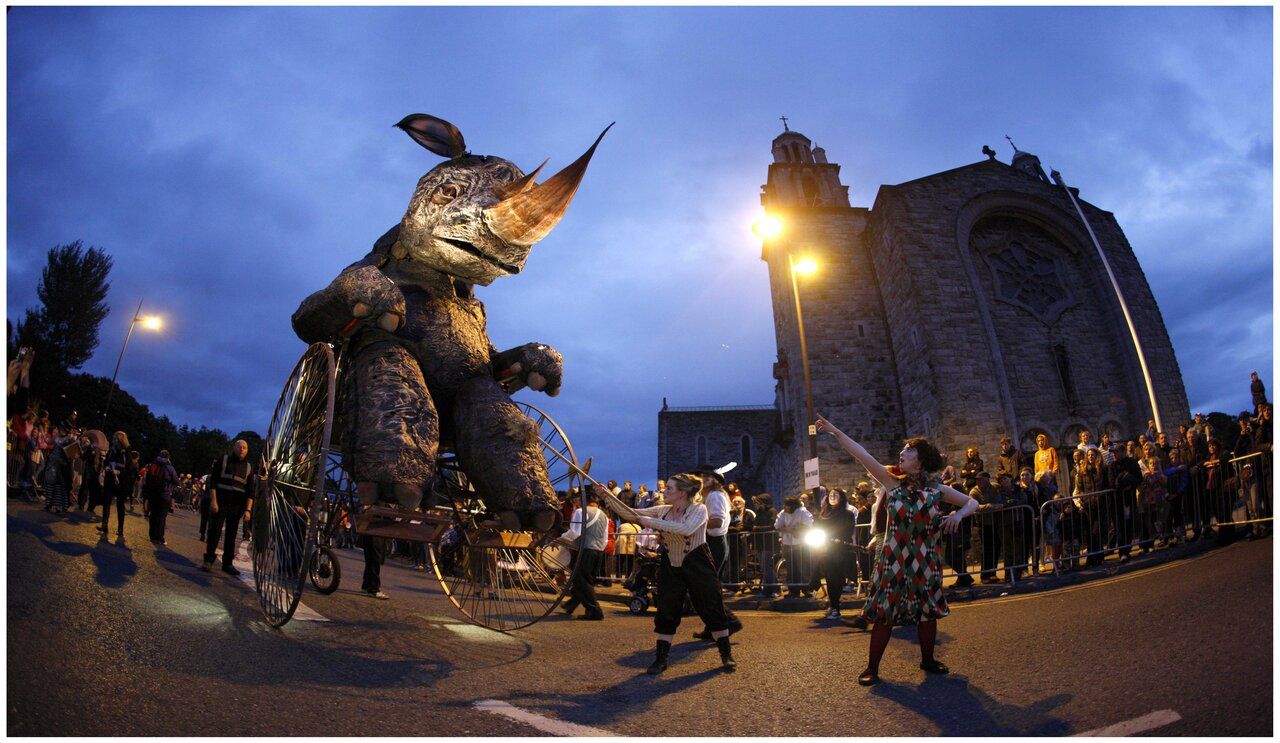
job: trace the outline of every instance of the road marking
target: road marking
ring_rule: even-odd
[[[488,699],[475,702],[474,707],[479,710],[503,716],[547,733],[562,736],[589,737],[613,737],[618,735],[610,731],[558,720],[533,713],[498,700]]]
[[[1177,722],[1183,718],[1173,710],[1160,710],[1137,718],[1078,734],[1073,737],[1117,737],[1130,736]]]
[[[238,578],[256,592],[256,585],[254,581],[252,563],[240,557],[239,551],[233,564],[240,572]],[[293,620],[312,621],[322,622],[330,620],[303,603],[300,600],[292,617]]]

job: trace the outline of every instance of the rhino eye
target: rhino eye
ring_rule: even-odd
[[[438,187],[431,197],[433,203],[442,205],[450,202],[456,198],[460,192],[459,188],[455,184],[449,183],[444,183]]]

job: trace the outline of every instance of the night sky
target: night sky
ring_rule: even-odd
[[[772,403],[773,323],[759,241],[749,230],[782,114],[839,162],[854,205],[869,206],[878,188],[981,160],[985,143],[1010,160],[1005,134],[1063,175],[1089,202],[1114,212],[1144,267],[1172,337],[1193,410],[1238,411],[1249,406],[1248,373],[1257,369],[1272,390],[1272,25],[1270,8],[1012,9],[719,8],[79,9],[17,7],[8,14],[8,317],[36,304],[35,288],[47,248],[77,239],[105,248],[116,259],[102,344],[84,370],[109,377],[138,299],[167,321],[163,334],[135,334],[120,374],[122,387],[177,423],[265,431],[281,385],[304,346],[289,329],[290,313],[401,218],[419,176],[441,161],[391,126],[409,112],[428,112],[459,125],[472,152],[506,157],[528,170],[549,156],[551,173],[575,158],[615,119],[564,222],[533,251],[523,273],[476,290],[488,309],[490,335],[499,349],[535,340],[554,345],[567,357],[564,391],[554,400],[526,390],[516,397],[543,407],[565,426],[581,457],[594,456],[596,476],[651,482],[655,478],[657,413],[665,396],[675,406]]]

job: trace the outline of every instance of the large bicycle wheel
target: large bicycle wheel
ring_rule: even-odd
[[[489,516],[455,458],[442,459],[434,493],[440,512],[449,515],[454,523],[437,543],[428,545],[433,569],[447,597],[467,619],[476,624],[504,632],[525,628],[547,616],[557,607],[570,587],[572,576],[568,549],[536,533],[494,531],[481,525]],[[550,448],[577,465],[572,447],[563,430],[547,414],[525,403],[516,403],[538,426],[551,481],[557,489],[568,491],[580,481],[578,475],[556,456],[545,453]]]
[[[334,410],[336,380],[334,354],[327,343],[312,344],[295,367],[281,394],[264,444],[263,459],[265,489],[254,502],[252,551],[255,585],[266,622],[278,628],[290,620],[298,604],[316,541],[320,513],[325,507],[326,464]]]

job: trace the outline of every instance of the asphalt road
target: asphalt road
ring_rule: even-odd
[[[261,621],[252,588],[233,577],[200,572],[194,515],[183,511],[170,518],[169,549],[153,549],[141,518],[128,518],[125,541],[100,542],[88,520],[67,522],[30,505],[8,502],[8,734],[12,735],[543,735],[549,731],[636,735],[1073,735],[1145,717],[1156,735],[1272,735],[1272,542],[1240,543],[1153,569],[1048,593],[956,605],[940,626],[938,655],[953,668],[949,677],[927,677],[919,669],[913,629],[895,632],[876,688],[858,687],[854,679],[865,664],[868,634],[809,614],[742,612],[747,628],[735,638],[739,672],[722,675],[714,648],[690,640],[695,626],[682,627],[670,670],[657,679],[644,675],[653,646],[651,617],[630,617],[620,605],[606,605],[607,621],[593,624],[555,617],[508,636],[462,623],[429,577],[390,562],[383,572],[391,601],[377,602],[359,594],[359,554],[347,553],[342,590],[330,597],[305,592],[303,602],[327,621],[295,621],[276,631]],[[475,706],[493,699],[506,715]]]

